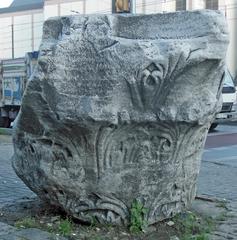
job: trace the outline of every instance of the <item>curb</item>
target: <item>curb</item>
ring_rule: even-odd
[[[219,124],[226,125],[233,125],[237,126],[237,120],[232,121],[226,122],[221,123]]]

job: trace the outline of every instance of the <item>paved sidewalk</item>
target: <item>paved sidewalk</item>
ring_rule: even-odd
[[[236,145],[225,148],[221,148],[213,149],[211,152],[207,151],[204,153],[199,177],[198,192],[201,195],[208,195],[211,197],[222,199],[226,199],[230,201],[237,201],[237,156],[235,156],[237,147]],[[224,156],[228,153],[228,157]]]
[[[205,217],[209,217],[211,216],[216,221],[217,225],[218,226],[216,230],[209,235],[209,240],[223,240],[230,239],[236,240],[237,238],[237,202],[216,202],[215,199],[211,199],[207,197],[205,202],[205,195],[203,199],[204,200],[195,200],[192,206],[192,209],[200,214]]]
[[[11,166],[11,158],[13,154],[13,147],[11,141],[11,136],[1,135],[0,136],[0,207],[5,204],[9,202],[13,202],[19,199],[30,198],[34,196],[35,196],[35,194],[27,188],[24,184],[17,176]]]
[[[228,202],[227,207],[228,211],[226,215],[225,215],[223,219],[220,219],[219,224],[220,224],[218,228],[212,235],[212,236],[211,240],[223,240],[225,239],[232,240],[230,239],[235,240],[237,239],[237,204],[236,200],[234,203],[233,201],[229,203]]]
[[[44,231],[37,229],[33,228],[29,229],[18,229],[9,225],[0,222],[0,240],[66,240],[66,238],[54,235]]]
[[[27,201],[27,199],[31,199],[36,196],[30,189],[28,189],[15,173],[11,166],[11,159],[13,152],[12,140],[10,135],[0,135],[0,208],[7,204],[14,203],[18,201]],[[0,222],[0,240],[61,240],[66,240],[65,238],[37,229],[18,229],[7,224]]]

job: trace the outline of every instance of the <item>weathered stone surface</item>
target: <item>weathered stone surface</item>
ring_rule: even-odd
[[[14,144],[15,152],[13,164],[15,170],[27,185],[42,198],[53,204],[61,207],[78,219],[89,221],[95,216],[100,222],[122,223],[127,224],[129,220],[129,210],[134,199],[141,201],[148,210],[145,217],[150,224],[171,216],[180,211],[193,200],[196,190],[196,181],[199,171],[200,160],[203,146],[210,123],[219,109],[224,62],[228,39],[224,18],[220,13],[211,11],[197,11],[139,16],[129,15],[95,15],[54,18],[45,22],[43,39],[40,49],[40,55],[37,69],[27,87],[14,136]]]

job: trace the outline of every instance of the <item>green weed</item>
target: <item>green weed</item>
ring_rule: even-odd
[[[184,240],[208,240],[208,233],[210,233],[214,228],[214,221],[210,218],[202,218],[191,212],[187,212],[184,214],[180,214],[178,215],[173,219],[178,230],[181,234],[181,239]]]
[[[147,213],[147,209],[145,208],[144,207],[139,201],[135,200],[132,204],[130,212],[130,226],[129,230],[134,233],[138,233],[143,230],[147,227],[147,222],[145,219],[145,214]]]
[[[58,226],[58,231],[61,235],[66,236],[72,235],[71,234],[73,230],[73,226],[72,222],[68,219],[67,219],[60,221],[60,222]]]
[[[90,227],[91,228],[95,227],[98,223],[98,222],[95,216],[91,216]]]
[[[39,225],[34,218],[27,218],[20,220],[15,223],[15,227],[20,228],[39,228]]]

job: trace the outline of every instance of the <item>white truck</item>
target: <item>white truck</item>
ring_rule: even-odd
[[[27,82],[29,78],[33,71],[37,61],[38,56],[38,52],[30,52],[26,53],[25,57],[13,59],[5,59],[0,61],[0,127],[10,127],[12,122],[13,122],[17,115],[20,109],[22,98],[25,88]]]
[[[228,121],[237,120],[237,115],[236,102],[237,98],[235,85],[234,85],[232,77],[228,70],[225,72],[224,81],[222,92],[222,100],[223,98],[222,108],[220,112],[216,115],[216,119],[215,120],[212,124],[210,128],[211,130],[215,129],[218,125],[219,123],[223,123]]]

